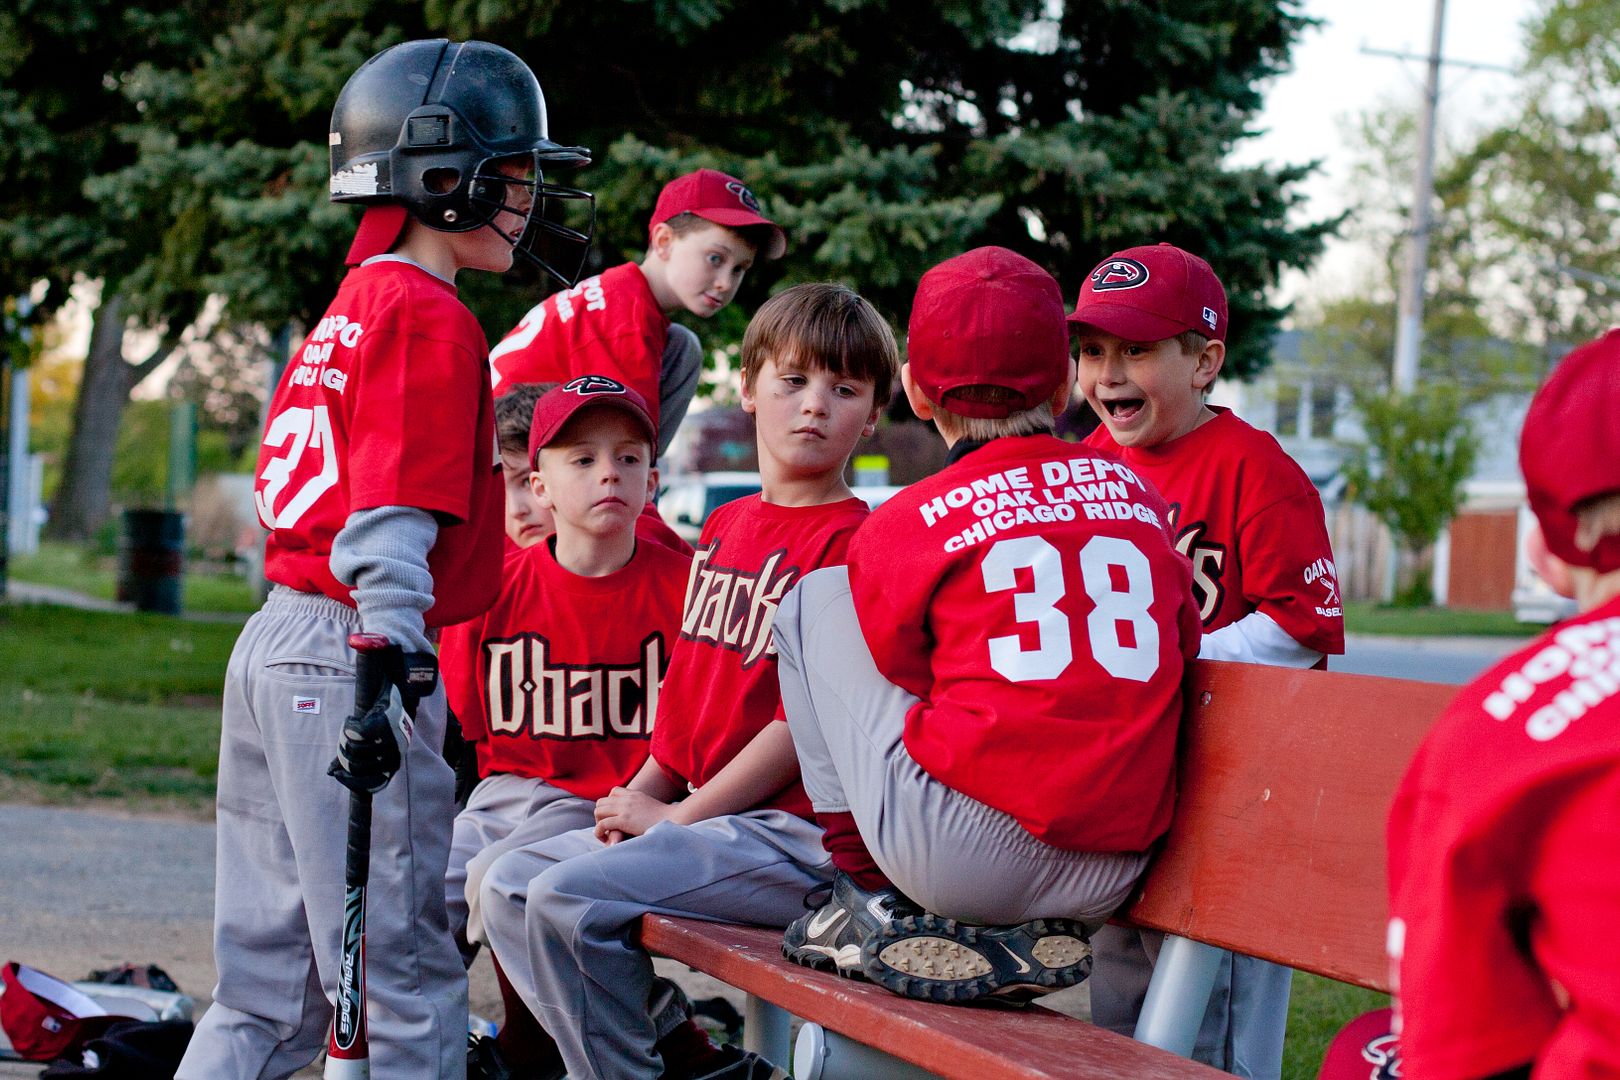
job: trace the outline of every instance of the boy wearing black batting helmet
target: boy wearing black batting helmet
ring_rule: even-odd
[[[491,43],[432,40],[399,44],[373,57],[350,78],[333,109],[330,198],[366,207],[339,293],[289,366],[273,396],[257,469],[255,501],[268,538],[265,570],[275,588],[236,643],[226,678],[219,771],[214,1005],[201,1020],[177,1075],[185,1080],[240,1080],[291,1075],[316,1057],[333,1016],[343,909],[346,787],[373,795],[371,897],[366,954],[372,1060],[379,1076],[460,1078],[466,1066],[467,980],[445,916],[444,883],[453,817],[453,773],[441,755],[447,718],[432,651],[432,629],[466,619],[487,608],[499,585],[502,494],[483,332],[454,292],[459,270],[505,271],[526,247],[526,229],[540,199],[559,193],[541,180],[544,168],[585,164],[586,151],[550,141],[541,87],[521,59]],[[343,722],[355,706],[353,632],[386,635],[393,650],[390,734],[369,736]]]

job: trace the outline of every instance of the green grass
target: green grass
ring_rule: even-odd
[[[99,555],[90,549],[77,545],[45,541],[36,553],[15,557],[10,562],[9,573],[15,580],[67,589],[105,600],[115,599],[118,561],[114,557]],[[239,575],[186,572],[182,584],[182,607],[186,612],[250,613],[258,609],[259,600],[251,584]]]
[[[1547,629],[1544,625],[1517,622],[1510,611],[1473,611],[1436,607],[1398,607],[1365,602],[1346,602],[1344,606],[1345,628],[1350,633],[1402,636],[1504,636],[1527,637],[1538,635]]]
[[[1346,1023],[1365,1012],[1387,1006],[1390,998],[1386,995],[1296,971],[1293,978],[1282,1074],[1283,1080],[1315,1080],[1325,1054],[1333,1038]]]
[[[240,627],[160,616],[90,612],[48,606],[0,605],[0,654],[8,658],[0,673],[0,796],[40,801],[81,803],[86,799],[116,800],[137,805],[163,804],[189,812],[204,813],[213,799],[219,736],[219,704],[227,658]]]

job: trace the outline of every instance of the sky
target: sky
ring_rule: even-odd
[[[1346,205],[1352,156],[1349,131],[1356,116],[1387,103],[1418,107],[1427,70],[1424,62],[1363,54],[1362,47],[1426,55],[1429,49],[1434,0],[1306,0],[1302,10],[1322,23],[1306,32],[1293,51],[1293,69],[1270,85],[1257,127],[1265,133],[1240,148],[1233,158],[1242,163],[1262,161],[1296,163],[1322,158],[1324,167],[1301,187],[1309,199],[1304,213],[1312,220],[1341,212]],[[1523,58],[1522,25],[1537,6],[1535,0],[1447,0],[1442,55],[1451,59],[1513,67]],[[1503,115],[1516,82],[1513,75],[1453,67],[1441,69],[1440,129],[1458,136]],[[1283,300],[1339,295],[1352,290],[1368,266],[1367,253],[1351,242],[1333,241],[1310,275],[1292,274],[1281,284]]]

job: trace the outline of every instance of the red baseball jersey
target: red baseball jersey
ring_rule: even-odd
[[[477,741],[480,774],[505,773],[540,778],[583,798],[600,799],[615,785],[627,783],[646,759],[662,681],[679,627],[689,558],[654,543],[639,543],[631,560],[620,570],[602,577],[580,577],[557,564],[548,541],[513,553],[507,560],[502,592],[487,614],[448,631],[441,643],[441,666],[449,702],[469,740]]]
[[[701,786],[709,781],[770,723],[783,717],[771,627],[779,601],[803,576],[818,568],[844,563],[851,535],[870,510],[857,498],[817,506],[791,507],[768,504],[757,494],[720,506],[706,520],[690,570],[680,631],[661,698],[651,755],[674,781]],[[809,800],[798,781],[758,808],[779,808],[813,820]]]
[[[1536,1077],[1589,1078],[1620,1076],[1620,598],[1563,624],[1500,663],[1460,692],[1425,739],[1397,791],[1388,826],[1392,974],[1397,985],[1401,1049],[1408,1076],[1469,1079],[1536,1062]]]
[[[297,590],[323,593],[352,606],[350,589],[336,580],[329,566],[332,542],[352,511],[391,506],[414,507],[434,513],[441,527],[428,559],[436,602],[425,614],[427,626],[443,626],[467,619],[489,607],[499,586],[504,498],[495,443],[492,399],[484,363],[487,344],[481,328],[449,284],[413,264],[388,259],[350,270],[330,307],[285,372],[273,396],[256,470],[255,501],[261,521],[271,531],[266,550],[266,577]]]
[[[628,262],[548,297],[529,311],[516,327],[490,351],[495,391],[517,382],[565,382],[580,375],[595,374],[609,376],[636,390],[646,402],[655,422],[658,418],[659,382],[670,321],[660,308],[639,265]]]
[[[1156,487],[1170,505],[1170,522],[1177,548],[1192,562],[1193,588],[1205,632],[1216,631],[1258,610],[1270,617],[1296,642],[1327,655],[1344,653],[1342,607],[1321,497],[1307,476],[1271,435],[1251,426],[1226,409],[1213,407],[1216,416],[1181,438],[1150,448],[1121,448],[1101,425],[1084,442],[1116,456]]]
[[[1196,655],[1201,634],[1186,561],[1172,546],[1163,499],[1128,467],[1084,447],[1043,435],[995,440],[882,504],[856,534],[848,557],[855,610],[877,667],[890,681],[920,697],[906,718],[904,740],[913,759],[939,781],[1011,816],[1040,841],[1069,850],[1140,851],[1168,828],[1174,801],[1174,759],[1184,663]]]

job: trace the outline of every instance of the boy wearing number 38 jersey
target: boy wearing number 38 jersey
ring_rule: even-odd
[[[980,248],[933,267],[921,280],[910,320],[904,389],[917,415],[934,419],[951,448],[946,469],[896,495],[871,515],[851,542],[848,567],[816,571],[782,602],[775,624],[784,705],[809,793],[838,872],[826,903],[788,928],[783,951],[794,961],[867,977],[906,996],[957,1002],[992,995],[1024,996],[1074,984],[1090,969],[1085,940],[1125,898],[1171,818],[1182,674],[1200,639],[1187,561],[1173,550],[1166,506],[1149,484],[1115,460],[1051,436],[1053,416],[1068,400],[1073,378],[1059,287],[1041,267],[1003,248]]]

